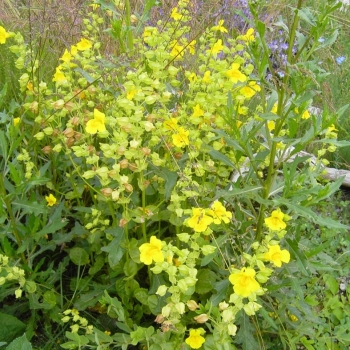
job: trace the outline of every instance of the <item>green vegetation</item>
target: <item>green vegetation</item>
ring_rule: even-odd
[[[329,182],[323,178],[325,165],[347,163],[347,142],[337,140],[339,135],[346,139],[348,111],[343,91],[349,62],[346,44],[346,15],[333,0],[316,4],[299,0],[286,5],[279,1],[247,4],[243,1],[224,1],[218,9],[213,1],[178,1],[163,7],[155,1],[100,1],[82,6],[80,15],[74,19],[66,10],[71,4],[36,4],[16,11],[9,1],[0,28],[0,54],[4,63],[0,68],[0,292],[0,347],[4,349],[201,349],[205,350],[252,349],[348,349],[350,342],[349,218],[347,193],[338,192],[343,179]],[[22,23],[21,29],[12,27],[13,16]]]

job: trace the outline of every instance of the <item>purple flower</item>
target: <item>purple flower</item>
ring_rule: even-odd
[[[337,64],[340,65],[346,60],[345,56],[340,56],[335,59]]]

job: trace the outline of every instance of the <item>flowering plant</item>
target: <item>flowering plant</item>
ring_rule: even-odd
[[[338,144],[334,125],[337,115],[324,111],[322,117],[308,113],[315,90],[314,81],[320,81],[325,75],[321,68],[310,61],[304,44],[314,35],[313,26],[308,34],[297,33],[301,0],[295,9],[293,27],[288,31],[291,44],[297,34],[300,44],[297,53],[289,46],[282,78],[269,61],[270,50],[265,40],[265,25],[255,15],[255,26],[232,38],[221,20],[197,35],[190,35],[188,0],[180,0],[167,21],[145,27],[139,38],[127,36],[128,44],[120,50],[134,55],[107,60],[102,56],[99,38],[104,21],[97,8],[91,13],[80,40],[64,51],[49,82],[38,80],[39,63],[34,61],[29,70],[24,67],[29,52],[20,34],[5,39],[16,42],[10,48],[18,57],[16,65],[24,71],[18,83],[25,97],[22,118],[13,120],[9,130],[12,136],[30,124],[31,134],[18,142],[10,168],[11,175],[16,177],[15,167],[24,167],[24,176],[16,181],[26,183],[25,193],[33,186],[43,186],[37,190],[47,205],[28,209],[28,222],[35,222],[35,240],[28,239],[31,233],[22,226],[11,236],[18,247],[26,243],[21,262],[34,272],[39,252],[62,246],[63,262],[57,263],[60,269],[78,267],[78,278],[61,293],[71,295],[58,303],[56,295],[43,290],[49,285],[49,278],[35,288],[26,282],[31,307],[47,310],[56,315],[54,321],[71,329],[65,333],[70,342],[62,344],[63,348],[114,346],[143,345],[155,350],[162,344],[168,348],[223,349],[241,344],[246,348],[256,348],[257,342],[255,335],[247,344],[246,334],[251,332],[253,316],[260,313],[271,329],[278,326],[265,310],[270,312],[278,295],[270,293],[284,287],[289,264],[293,267],[303,263],[298,247],[298,238],[293,233],[305,219],[331,227],[343,227],[338,222],[318,216],[310,207],[332,194],[340,186],[340,179],[331,185],[322,181],[327,152],[333,152]],[[114,325],[102,333],[103,321],[99,319],[92,325],[94,311],[116,321]],[[315,157],[303,157],[298,152],[314,143],[319,144]],[[25,206],[13,203],[17,216]],[[38,184],[37,175],[50,177]],[[32,147],[41,149],[40,155],[29,151]],[[91,314],[85,318],[79,315],[83,311]],[[57,182],[57,173],[65,180]],[[2,192],[9,191],[2,183]],[[324,20],[332,11],[328,8]]]

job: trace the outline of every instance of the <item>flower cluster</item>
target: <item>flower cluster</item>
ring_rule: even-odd
[[[92,334],[93,332],[93,326],[89,324],[87,319],[81,316],[80,315],[78,310],[74,309],[68,309],[63,312],[63,316],[60,320],[64,323],[72,322],[74,323],[70,326],[71,330],[71,333],[78,333],[81,328],[85,331],[85,334]]]
[[[26,282],[25,275],[25,270],[21,269],[16,266],[10,266],[9,263],[9,259],[7,256],[0,254],[0,286],[5,284],[6,283],[11,283],[12,281],[16,281],[19,283],[19,287],[15,291],[15,296],[16,298],[20,298],[22,296],[23,290],[22,288],[25,286]]]

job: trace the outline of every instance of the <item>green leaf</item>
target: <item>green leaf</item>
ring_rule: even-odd
[[[261,308],[259,311],[259,313],[271,327],[278,331],[278,327],[273,319],[272,319],[264,308]]]
[[[95,259],[95,261],[93,265],[89,270],[89,275],[94,275],[101,270],[105,263],[105,257],[102,255],[98,255]]]
[[[69,255],[70,258],[73,263],[79,266],[88,264],[89,260],[89,255],[84,249],[79,247],[75,247],[70,250]]]
[[[299,249],[299,247],[298,243],[295,239],[291,239],[287,238],[285,240],[288,245],[292,258],[297,260],[299,263],[298,265],[303,273],[309,277],[310,273],[307,260],[305,255],[301,249]]]
[[[8,152],[8,147],[6,138],[5,133],[3,130],[0,130],[0,155],[6,160],[7,160]]]
[[[37,240],[39,240],[39,239],[47,234],[51,234],[56,232],[60,230],[68,224],[68,221],[64,221],[60,218],[53,222],[49,222],[49,224],[47,225],[41,230],[33,235],[33,238]]]
[[[140,302],[145,305],[148,305],[148,290],[144,288],[139,288],[134,291],[134,297]]]
[[[9,344],[6,348],[6,350],[30,350],[32,349],[32,345],[31,344],[28,340],[25,334],[24,333],[21,337],[17,338]]]
[[[244,313],[242,313],[242,316],[239,323],[240,326],[235,338],[237,344],[242,344],[242,350],[246,350],[259,349],[259,345],[256,340],[254,336],[255,332],[255,328],[250,324],[249,317]]]
[[[197,275],[197,282],[195,286],[195,291],[199,294],[204,294],[212,290],[214,285],[216,281],[216,273],[211,270],[207,269],[203,269],[199,271]]]
[[[208,154],[214,159],[220,161],[224,164],[234,169],[236,168],[235,164],[224,154],[216,150],[210,146],[209,145],[205,145],[206,149],[208,150]]]
[[[107,234],[108,233],[116,237],[106,246],[101,248],[101,251],[104,251],[108,253],[108,261],[111,268],[112,268],[117,265],[122,258],[126,250],[122,246],[125,241],[125,233],[123,228],[119,227],[118,228],[105,230]]]
[[[40,204],[35,201],[31,201],[24,199],[23,199],[19,201],[13,201],[12,203],[13,207],[17,210],[21,210],[21,215],[28,214],[32,214],[39,215],[47,212],[47,206],[43,204]]]
[[[308,305],[315,306],[319,304],[318,300],[317,302],[317,297],[314,295],[307,295],[305,299],[305,301]]]
[[[79,67],[75,68],[74,70],[80,73],[90,84],[94,82],[96,79],[92,77],[89,73]]]
[[[231,285],[228,279],[227,278],[223,280],[216,283],[214,289],[215,289],[217,293],[212,295],[210,299],[211,302],[213,306],[217,306],[220,302],[224,300],[226,296]]]
[[[154,168],[155,173],[159,176],[163,178],[165,181],[165,188],[164,186],[165,192],[165,199],[167,200],[170,198],[171,192],[174,187],[176,184],[178,177],[178,176],[177,172],[175,172],[171,171],[166,168]]]
[[[333,295],[337,294],[339,290],[339,284],[336,279],[332,276],[328,274],[325,274],[323,277],[323,279],[325,282],[328,288],[329,288]]]
[[[0,340],[3,341],[10,342],[23,333],[26,327],[26,325],[14,316],[0,312]]]

